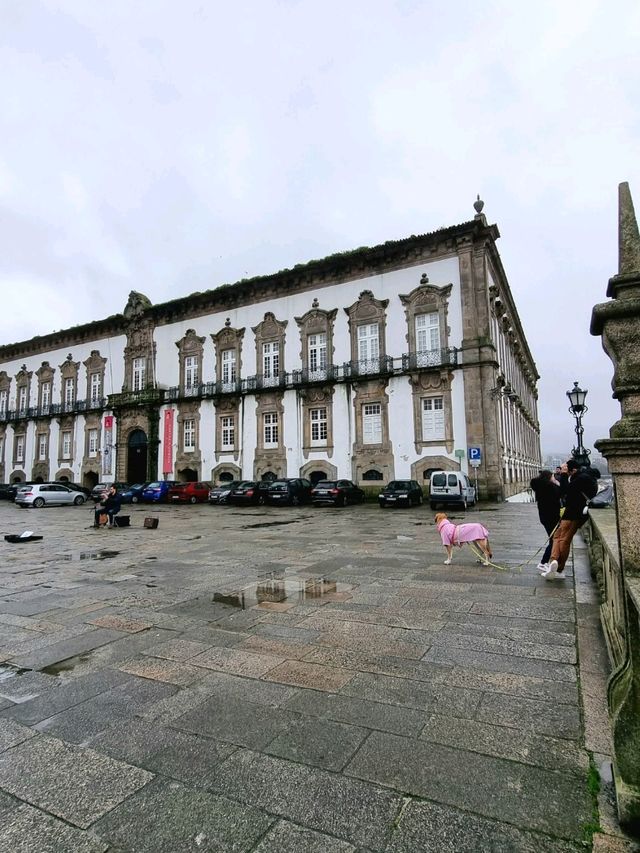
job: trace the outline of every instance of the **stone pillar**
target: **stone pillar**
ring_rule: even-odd
[[[607,460],[615,484],[618,532],[621,560],[621,574],[625,644],[624,659],[611,675],[608,687],[608,698],[613,737],[616,792],[620,822],[640,833],[640,526],[637,521],[640,504],[640,334],[640,237],[628,183],[619,185],[619,273],[609,280],[607,294],[612,301],[594,306],[591,323],[591,334],[602,336],[603,347],[614,365],[613,396],[620,401],[621,417],[610,429],[610,438],[597,441],[595,446]]]

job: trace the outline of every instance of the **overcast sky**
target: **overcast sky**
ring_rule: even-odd
[[[472,219],[476,192],[484,199],[487,219],[498,224],[502,236],[498,245],[538,371],[543,451],[569,451],[574,441],[565,392],[576,379],[589,390],[584,440],[590,447],[620,414],[611,394],[612,365],[589,330],[592,305],[606,300],[607,279],[617,271],[617,184],[628,179],[640,213],[640,4],[635,0],[538,0],[534,3],[410,0],[245,0],[228,3],[199,0],[0,0],[0,342],[8,343],[123,311],[130,289],[141,290],[155,303],[364,245],[372,245]]]

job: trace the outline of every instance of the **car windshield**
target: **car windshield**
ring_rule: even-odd
[[[179,483],[172,485],[171,489],[176,490],[183,490],[187,488],[189,484],[183,483]]]
[[[160,482],[153,482],[149,484],[147,488],[153,489],[160,488],[161,484]]]
[[[328,481],[324,480],[326,481],[320,481],[316,484],[315,488],[321,488],[325,489],[330,488],[335,488],[337,484],[336,485],[336,481]]]
[[[390,483],[388,488],[394,490],[407,490],[411,488],[411,485],[409,481],[394,481]]]
[[[285,481],[275,481],[271,484],[270,489],[276,491],[282,491],[287,490],[289,484]]]
[[[446,474],[441,473],[439,474],[434,474],[432,480],[433,486],[441,487],[446,485]]]

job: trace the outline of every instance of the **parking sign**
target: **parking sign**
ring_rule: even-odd
[[[481,463],[482,459],[482,451],[480,447],[468,447],[468,453],[469,461],[473,463],[474,462]]]

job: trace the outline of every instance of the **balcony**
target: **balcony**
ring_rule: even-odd
[[[403,371],[433,368],[456,365],[458,364],[458,349],[454,347],[416,352],[402,355],[402,369]]]
[[[394,359],[390,356],[381,356],[376,358],[352,361],[344,363],[342,370],[344,379],[386,375],[394,374]]]
[[[152,388],[146,388],[135,391],[127,391],[116,394],[112,394],[108,396],[108,407],[113,409],[129,407],[158,406],[164,402],[166,392],[162,389]]]
[[[268,390],[276,388],[285,388],[287,385],[287,377],[290,375],[283,372],[273,376],[265,376],[261,374],[248,377],[242,382],[242,391],[248,393],[261,390]]]

